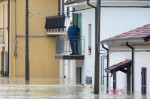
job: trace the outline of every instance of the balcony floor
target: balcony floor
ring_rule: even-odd
[[[68,60],[84,60],[84,55],[57,55],[56,54],[55,59],[61,60],[59,59]]]

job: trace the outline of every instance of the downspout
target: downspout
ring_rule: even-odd
[[[97,9],[96,8],[96,7],[90,4],[89,1],[90,0],[87,0],[87,4],[93,8]]]
[[[58,0],[58,14],[60,17],[61,7],[61,2],[62,1]]]
[[[10,40],[10,0],[8,0],[8,75],[7,75],[9,78],[9,59],[10,47],[9,48],[10,42],[9,44]]]
[[[134,92],[134,49],[130,44],[129,46],[128,42],[126,42],[126,46],[130,48],[132,51],[132,65],[131,63],[132,67],[132,95]]]
[[[104,46],[102,43],[102,49],[103,47],[106,51],[107,49],[107,69],[109,66],[109,49],[105,47]],[[107,92],[108,90],[109,85],[108,82],[109,84],[108,74],[107,72]]]
[[[64,17],[64,0],[62,0],[62,14]]]
[[[16,18],[16,0],[15,1],[15,43],[14,56],[14,77],[16,77],[16,62],[17,50],[17,31]]]

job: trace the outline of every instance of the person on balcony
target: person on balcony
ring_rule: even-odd
[[[78,42],[80,31],[79,27],[75,26],[71,20],[70,24],[70,28],[69,26],[67,33],[68,35],[67,36],[67,40],[69,38],[71,48],[72,52],[70,55],[79,55],[78,48]]]

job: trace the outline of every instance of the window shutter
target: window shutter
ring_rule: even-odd
[[[79,14],[75,13],[73,15],[73,21],[74,25],[78,26],[78,15]]]

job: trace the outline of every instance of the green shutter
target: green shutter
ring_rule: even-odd
[[[73,21],[74,25],[78,26],[78,15],[79,14],[75,13],[73,15]]]

